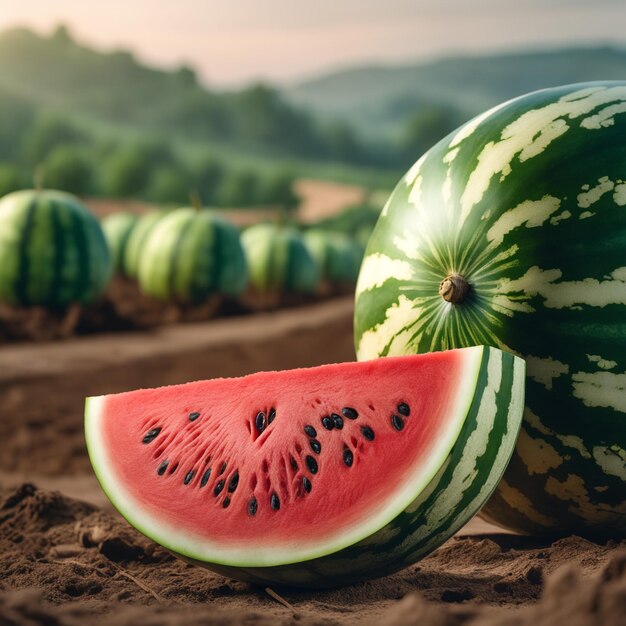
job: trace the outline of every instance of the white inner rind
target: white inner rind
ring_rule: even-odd
[[[373,507],[361,521],[346,528],[339,528],[334,536],[326,541],[303,542],[302,529],[298,529],[298,540],[288,538],[284,545],[262,545],[262,541],[250,542],[240,546],[218,543],[207,536],[184,531],[155,516],[126,487],[123,479],[115,474],[115,464],[108,453],[112,452],[103,444],[102,426],[105,414],[106,396],[88,398],[86,402],[85,423],[86,442],[92,465],[103,490],[116,508],[133,526],[158,543],[179,554],[204,562],[240,567],[269,567],[310,560],[331,554],[356,543],[376,533],[403,512],[424,490],[445,462],[458,438],[476,393],[483,354],[488,348],[477,346],[461,350],[463,363],[460,374],[452,393],[456,392],[447,427],[442,429],[441,435],[428,456],[420,459],[411,472],[406,474],[403,482],[390,492],[388,500]]]

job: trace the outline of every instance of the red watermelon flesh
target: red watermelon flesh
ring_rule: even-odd
[[[329,554],[369,536],[400,514],[441,468],[460,431],[475,389],[483,347],[279,372],[263,372],[240,378],[211,380],[87,399],[86,434],[91,459],[101,484],[116,507],[138,529],[175,552],[205,562],[238,566],[267,566],[292,563]]]

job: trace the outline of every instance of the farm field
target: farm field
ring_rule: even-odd
[[[301,308],[157,329],[151,332],[92,336],[39,345],[21,344],[0,351],[0,436],[4,442],[0,467],[0,565],[4,572],[0,596],[0,616],[10,624],[36,618],[70,626],[88,621],[94,624],[207,624],[320,624],[384,623],[389,624],[506,624],[512,618],[529,625],[542,616],[587,614],[591,621],[619,600],[619,576],[623,569],[625,542],[603,545],[575,537],[553,541],[515,536],[475,519],[457,536],[419,564],[387,578],[332,591],[310,592],[277,589],[293,608],[282,606],[263,591],[183,563],[132,530],[111,507],[90,470],[82,432],[82,406],[85,395],[182,382],[204,377],[241,375],[261,369],[282,369],[352,359],[352,298],[348,296]]]

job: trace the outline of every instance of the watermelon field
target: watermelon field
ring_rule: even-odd
[[[395,26],[363,2],[358,20],[321,19],[291,31],[282,48],[272,47],[299,8],[225,17],[232,7],[213,7],[211,18],[228,36],[201,21],[207,8],[182,4],[167,16],[156,4],[131,39],[138,53],[82,43],[65,24],[44,35],[19,26],[0,35],[0,626],[241,626],[626,626],[626,76],[611,81],[622,53],[601,48],[432,60],[421,65],[364,66],[274,86],[264,81],[311,57],[308,43],[315,34],[316,53],[339,64],[351,59],[317,43],[342,33],[342,47],[355,53],[366,34],[368,55],[383,40],[401,43]],[[483,18],[447,7],[418,15],[433,31],[463,33]],[[207,80],[205,56],[225,83]],[[404,5],[403,32],[418,33]],[[180,61],[182,53],[194,54],[198,69]],[[127,6],[129,24],[144,0]],[[98,23],[104,42],[110,23]],[[598,58],[609,68],[598,76]]]
[[[300,229],[271,219],[247,228],[227,214],[201,209],[104,211],[100,218],[73,196],[43,190],[8,196],[0,204],[30,243],[51,233],[50,249],[19,257],[22,263],[4,271],[3,347],[0,351],[0,435],[4,442],[0,468],[2,507],[0,561],[8,573],[1,586],[0,611],[15,623],[26,623],[32,613],[69,625],[86,618],[106,625],[111,620],[152,620],[158,624],[176,623],[182,614],[192,623],[230,623],[258,616],[258,623],[353,623],[353,619],[423,620],[489,620],[508,619],[511,610],[529,620],[561,601],[560,586],[566,585],[575,611],[595,611],[590,603],[613,602],[613,581],[619,582],[619,539],[515,535],[472,517],[504,471],[519,429],[522,369],[513,372],[495,349],[479,369],[476,401],[449,457],[418,500],[374,536],[343,550],[340,559],[328,554],[269,575],[266,567],[248,568],[243,583],[240,570],[220,565],[216,574],[177,559],[129,526],[106,496],[116,491],[117,480],[93,475],[83,427],[84,398],[191,381],[334,363],[354,362],[353,325],[355,280],[361,264],[357,240],[327,226],[353,221],[354,210]],[[421,393],[409,392],[407,386],[390,431],[410,435]],[[377,446],[385,426],[372,417],[358,431],[363,441]],[[482,474],[460,474],[474,448]],[[356,394],[355,409],[343,409],[342,430],[352,427],[352,412],[364,412]],[[116,507],[140,528],[147,522],[137,522],[119,494],[112,497]],[[313,477],[303,488],[324,497],[324,478]],[[344,467],[358,461],[365,448],[358,447],[348,456],[340,450]],[[324,450],[329,451],[322,424],[310,428]],[[147,530],[146,534],[180,553],[188,550]],[[391,382],[377,376],[381,390],[402,384],[399,371]],[[93,463],[100,434],[88,438]],[[261,502],[253,497],[255,516],[261,521]],[[234,392],[238,406],[252,392]],[[425,532],[425,511],[437,530]],[[32,278],[17,290],[15,276]],[[231,486],[246,479],[226,473]],[[311,518],[323,505],[312,499]],[[123,421],[128,424],[130,405],[124,404]],[[210,490],[219,489],[219,476],[208,484]],[[316,393],[328,393],[333,384],[325,383]],[[397,542],[410,529],[414,540]],[[320,584],[340,589],[309,591]],[[563,563],[571,563],[569,573],[558,570]],[[508,424],[497,415],[508,409]],[[81,271],[70,261],[82,257]],[[129,456],[132,474],[140,468]],[[14,250],[29,249],[22,239]],[[449,422],[448,441],[457,427]],[[428,382],[430,397],[438,383]],[[195,470],[183,471],[193,482]],[[218,392],[206,392],[218,403]],[[398,449],[395,462],[407,454]],[[12,592],[26,586],[35,590]],[[267,554],[276,557],[276,545]]]

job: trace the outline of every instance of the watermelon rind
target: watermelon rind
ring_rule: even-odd
[[[527,360],[526,413],[517,447],[504,477],[482,514],[490,521],[520,532],[549,535],[626,536],[626,272],[626,82],[610,81],[556,87],[521,96],[483,113],[443,139],[420,158],[399,183],[384,208],[368,244],[356,290],[355,343],[359,360],[488,344],[514,353]],[[468,297],[458,304],[446,302],[438,295],[439,283],[452,273],[463,276],[471,286]]]
[[[430,457],[420,463],[401,485],[396,485],[387,505],[357,526],[343,529],[330,540],[312,546],[300,547],[297,537],[281,546],[257,548],[217,545],[208,538],[186,535],[151,514],[115,474],[115,465],[102,441],[101,431],[106,402],[104,397],[89,398],[86,405],[85,432],[90,458],[100,484],[113,504],[128,521],[146,535],[178,555],[239,579],[254,582],[270,581],[300,586],[331,586],[385,574],[405,566],[436,548],[461,527],[484,504],[502,475],[513,449],[522,416],[524,388],[524,364],[521,359],[492,348],[474,347],[463,351],[463,364],[451,410],[450,426],[442,435]]]

